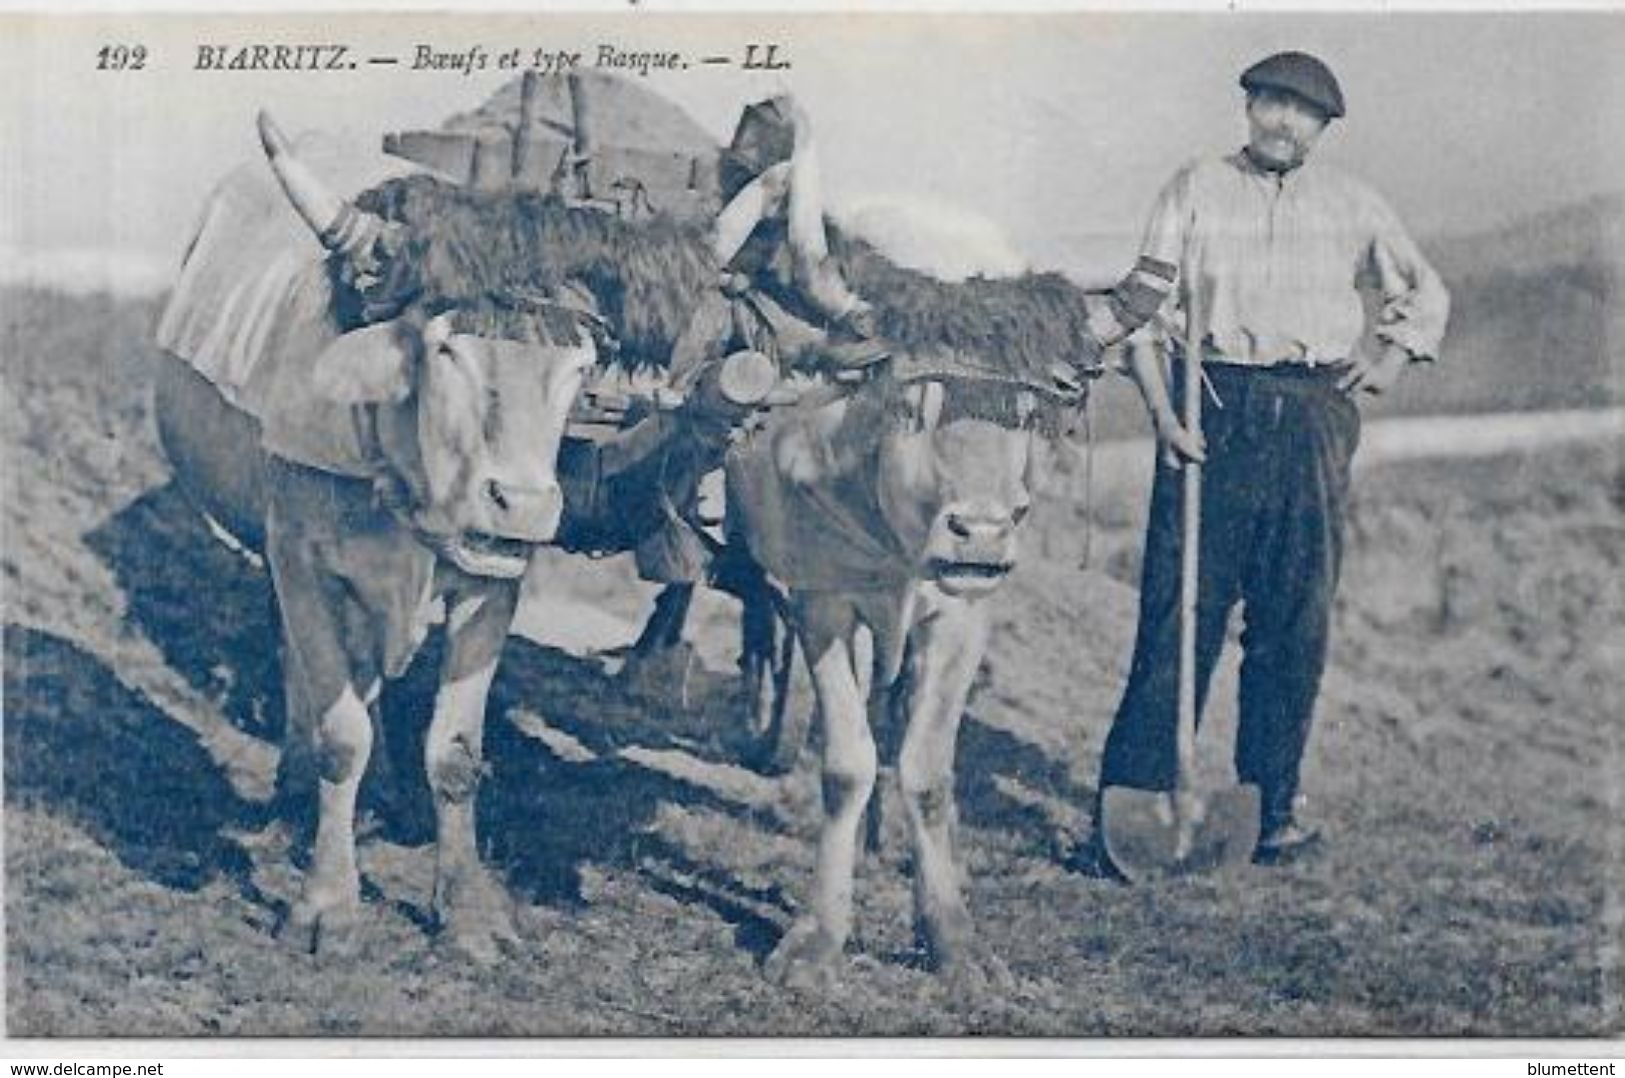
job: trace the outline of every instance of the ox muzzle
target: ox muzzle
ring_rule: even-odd
[[[927,549],[925,564],[927,577],[949,594],[970,597],[995,590],[1016,566],[1019,550],[1018,531],[1027,511],[1027,505],[1010,506],[987,501],[951,503],[938,514]]]
[[[433,536],[430,541],[435,551],[465,572],[481,577],[512,578],[523,575],[536,548],[549,543],[556,537],[562,516],[563,496],[559,483],[551,477],[539,484],[524,486],[489,478],[478,483],[472,522],[453,536]]]

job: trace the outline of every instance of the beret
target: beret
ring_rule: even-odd
[[[1321,60],[1305,52],[1289,51],[1271,55],[1247,68],[1240,77],[1240,85],[1248,91],[1265,88],[1288,92],[1302,98],[1321,110],[1329,119],[1345,116],[1344,101],[1340,87],[1333,73]]]

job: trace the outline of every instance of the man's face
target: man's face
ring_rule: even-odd
[[[1260,88],[1249,95],[1246,109],[1249,126],[1249,150],[1255,161],[1267,168],[1285,170],[1299,166],[1308,156],[1327,124],[1327,119],[1315,106],[1297,95],[1268,88]]]

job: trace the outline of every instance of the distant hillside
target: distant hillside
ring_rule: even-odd
[[[1451,327],[1439,367],[1411,380],[1399,404],[1406,413],[1586,406],[1625,400],[1625,308],[1619,291],[1625,276],[1625,195],[1608,195],[1531,217],[1485,233],[1441,239],[1427,246],[1454,297]]]
[[[1414,372],[1393,396],[1367,408],[1371,416],[1578,407],[1625,403],[1625,308],[1620,291],[1625,275],[1625,194],[1600,197],[1473,235],[1437,238],[1423,243],[1453,292],[1453,313],[1440,364]],[[140,336],[144,347],[150,338],[150,300],[119,301],[103,293],[73,297],[44,289],[0,289],[0,309],[6,309],[7,366],[36,341],[62,332],[93,338]],[[1137,395],[1126,379],[1108,375],[1098,387],[1091,409],[1096,434],[1107,439],[1147,432]]]
[[[1516,220],[1510,224],[1474,234],[1440,237],[1427,246],[1442,274],[1462,281],[1513,265],[1545,266],[1577,262],[1611,262],[1617,269],[1625,255],[1625,192],[1596,196],[1577,203]]]

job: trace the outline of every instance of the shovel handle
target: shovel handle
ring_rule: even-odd
[[[1201,525],[1201,463],[1187,459],[1183,465],[1179,659],[1176,744],[1176,789],[1183,791],[1192,788],[1195,757],[1196,713],[1196,612],[1199,587],[1199,549]],[[1201,360],[1202,332],[1198,306],[1193,297],[1189,314],[1185,344],[1183,424],[1189,435],[1200,436],[1202,383]]]

